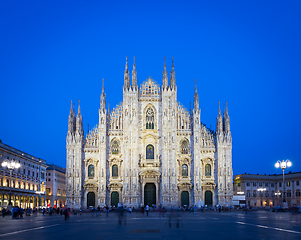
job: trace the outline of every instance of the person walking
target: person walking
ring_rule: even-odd
[[[109,208],[110,207],[106,206],[106,214],[107,218],[109,214]]]
[[[149,205],[147,204],[145,208],[147,215],[148,216],[149,209]]]
[[[194,209],[194,213],[197,213],[197,206],[195,204]]]

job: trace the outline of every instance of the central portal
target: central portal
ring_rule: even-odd
[[[144,189],[144,206],[148,205],[151,206],[153,205],[151,204],[156,204],[156,187],[154,183],[146,183]]]

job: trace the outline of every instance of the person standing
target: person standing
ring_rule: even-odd
[[[194,213],[197,213],[197,206],[195,204],[194,209]]]
[[[147,215],[148,216],[149,209],[149,205],[147,204],[145,208]]]
[[[109,207],[107,205],[106,207],[106,215],[108,218],[109,211]]]

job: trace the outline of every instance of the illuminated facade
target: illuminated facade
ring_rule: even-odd
[[[66,169],[52,164],[47,167],[46,172],[46,203],[47,207],[53,207],[55,208],[60,207],[60,208],[65,206],[66,194],[65,190],[66,186],[65,181],[66,181],[66,177],[65,175]]]
[[[256,207],[272,207],[281,206],[283,201],[283,175],[281,174],[267,175],[247,174],[234,175],[234,193],[237,194],[237,193],[245,195],[246,203],[247,206]],[[300,206],[301,198],[301,172],[297,172],[293,173],[289,173],[285,174],[285,196],[288,206],[290,207],[294,205]],[[261,191],[257,190],[260,189]]]
[[[124,74],[123,101],[112,110],[107,109],[104,84],[102,90],[98,124],[84,136],[83,121],[79,105],[77,116],[75,114],[74,105],[71,104],[66,142],[67,154],[66,183],[67,204],[73,208],[108,205],[115,206],[119,204],[136,207],[148,204],[160,204],[164,206],[223,205],[231,205],[233,193],[232,184],[233,175],[232,166],[232,141],[228,111],[226,106],[222,117],[220,107],[218,111],[216,131],[211,130],[201,122],[201,111],[199,107],[199,98],[196,85],[195,89],[193,109],[189,111],[177,101],[177,90],[173,61],[169,81],[165,61],[164,66],[162,87],[149,77],[138,87],[136,67],[134,59],[131,82],[127,61]]]
[[[17,205],[23,208],[32,208],[40,206],[44,206],[45,200],[45,190],[46,161],[40,158],[37,158],[31,155],[0,142],[0,163],[7,161],[11,161],[15,162],[20,163],[21,167],[12,171],[11,182],[10,181],[10,170],[6,167],[2,167],[0,164],[0,207],[7,207],[9,200],[10,189],[11,191],[11,201],[13,206]],[[44,192],[44,193],[38,193],[36,192]]]

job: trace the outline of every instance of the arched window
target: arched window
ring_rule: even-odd
[[[181,143],[181,153],[184,154],[188,154],[189,153],[188,150],[189,149],[188,146],[188,141],[187,140],[183,140]]]
[[[111,149],[111,153],[114,154],[119,154],[119,144],[117,140],[115,140],[112,142]]]
[[[95,176],[94,165],[89,165],[88,168],[88,177],[94,177]]]
[[[154,149],[153,145],[149,144],[148,146],[147,144],[146,151],[146,159],[154,159]]]
[[[210,164],[206,164],[205,167],[205,176],[211,176],[211,165]]]
[[[182,177],[188,177],[188,166],[185,164],[183,164],[182,167]]]
[[[118,167],[115,163],[112,167],[112,177],[118,177]]]
[[[146,112],[146,129],[154,129],[154,110],[152,108],[148,108]]]

